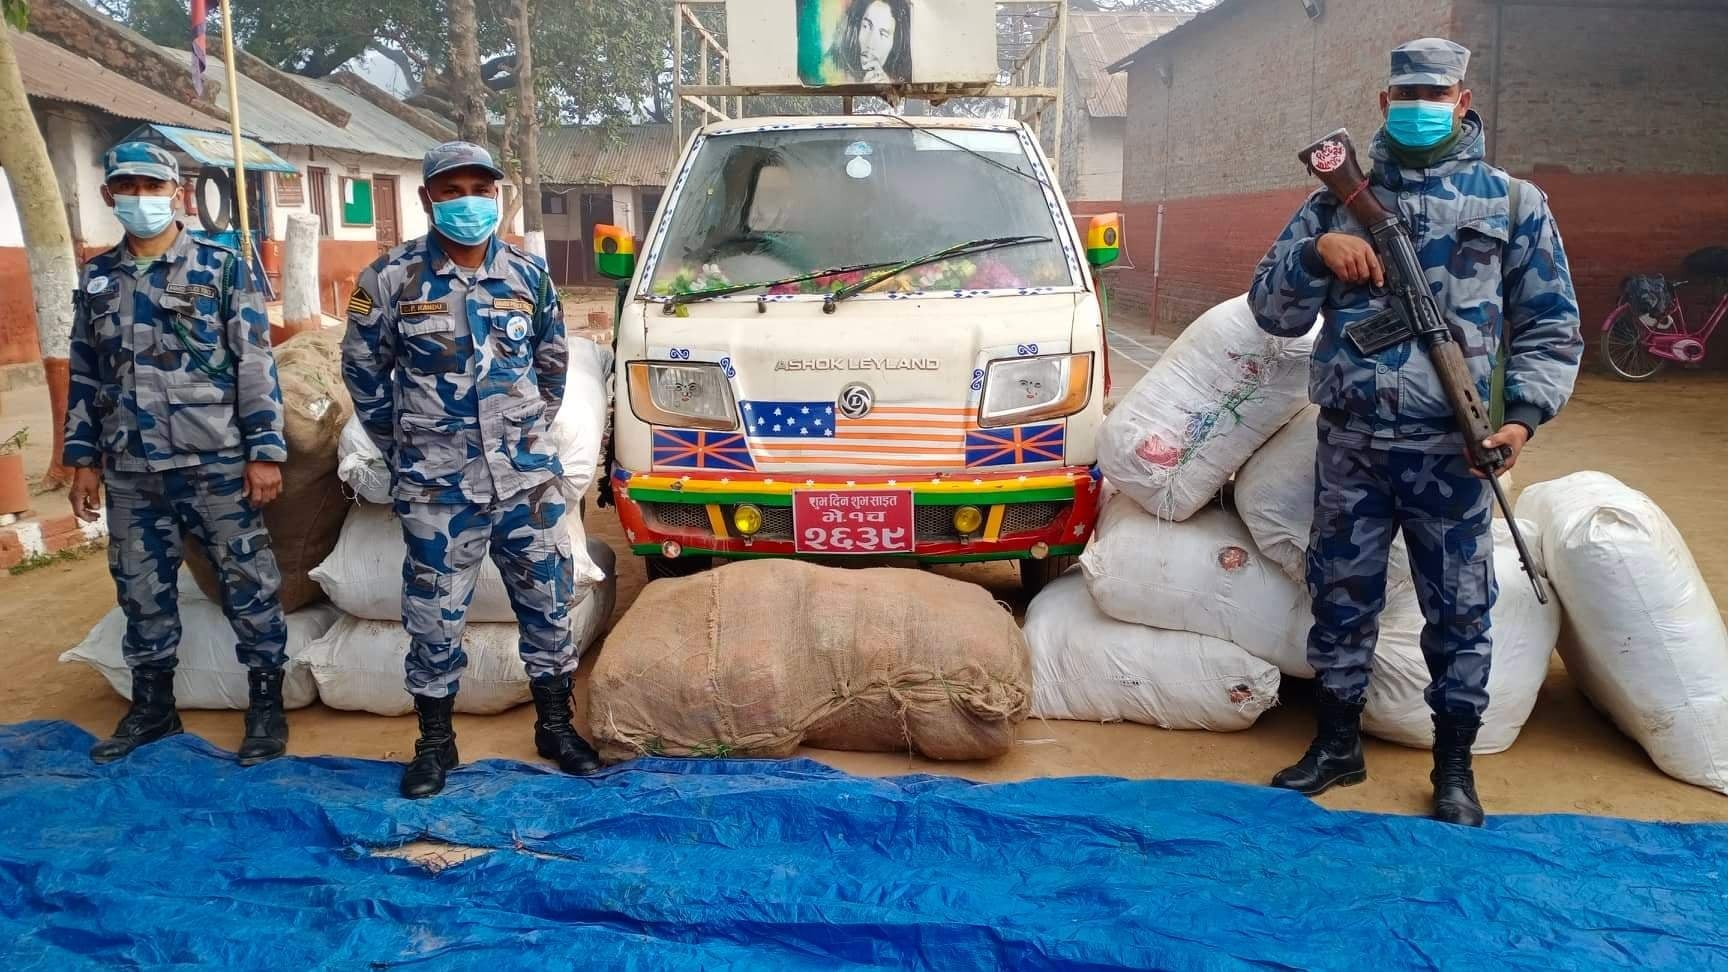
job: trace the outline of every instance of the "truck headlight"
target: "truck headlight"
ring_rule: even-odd
[[[728,378],[720,365],[712,363],[633,361],[627,363],[630,404],[638,419],[653,425],[726,431],[736,429],[739,420]]]
[[[979,427],[990,428],[1020,425],[1035,421],[1065,417],[1085,409],[1090,397],[1092,362],[1092,353],[1011,358],[993,361],[988,364],[979,413]]]

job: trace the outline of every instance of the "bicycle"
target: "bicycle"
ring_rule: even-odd
[[[1638,382],[1655,377],[1669,361],[1689,365],[1701,362],[1707,354],[1709,340],[1728,313],[1728,276],[1721,273],[1720,256],[1699,259],[1712,252],[1706,249],[1687,259],[1687,271],[1711,276],[1719,294],[1715,305],[1698,330],[1690,328],[1678,292],[1688,281],[1664,282],[1661,277],[1640,276],[1627,278],[1619,304],[1602,323],[1601,353],[1610,370],[1623,380]]]

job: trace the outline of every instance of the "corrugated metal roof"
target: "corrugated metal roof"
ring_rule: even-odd
[[[243,130],[265,143],[273,145],[305,145],[393,158],[420,159],[425,150],[378,133],[382,128],[372,123],[376,115],[395,121],[394,116],[368,105],[370,111],[364,115],[343,103],[354,114],[347,127],[339,127],[241,73],[237,85]],[[160,47],[164,53],[191,67],[191,51]],[[220,59],[211,56],[208,62],[208,73],[219,78],[226,70]],[[328,97],[328,93],[319,88],[318,93]]]
[[[86,105],[123,118],[204,130],[227,130],[227,122],[197,110],[90,60],[65,50],[38,36],[14,31],[12,39],[26,90],[31,96]]]
[[[319,79],[304,82],[317,93],[351,113],[348,128],[360,128],[374,138],[386,141],[417,158],[441,141],[336,82]]]
[[[1108,67],[1183,23],[1184,15],[1174,14],[1097,12],[1071,13],[1069,31],[1069,57],[1081,85],[1088,111],[1093,117],[1125,117],[1127,113],[1126,79],[1124,75],[1110,73]]]
[[[539,147],[541,181],[546,184],[579,185],[666,186],[678,154],[672,125],[640,125],[614,129],[592,126],[564,126],[541,129]]]

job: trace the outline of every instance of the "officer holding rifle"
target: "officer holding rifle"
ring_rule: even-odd
[[[1301,335],[1324,313],[1311,364],[1310,397],[1320,408],[1315,511],[1306,571],[1314,609],[1307,654],[1318,675],[1317,736],[1300,761],[1276,775],[1272,784],[1311,795],[1367,779],[1359,735],[1394,534],[1403,531],[1426,624],[1420,640],[1432,677],[1426,696],[1434,715],[1434,817],[1473,827],[1484,821],[1471,767],[1471,751],[1488,698],[1490,612],[1494,602],[1491,472],[1509,470],[1529,438],[1564,405],[1572,390],[1582,351],[1578,306],[1561,240],[1544,194],[1484,161],[1484,126],[1463,83],[1470,51],[1447,40],[1427,37],[1394,49],[1388,86],[1379,99],[1386,124],[1371,143],[1372,172],[1360,177],[1346,133],[1338,132],[1304,152],[1304,161],[1328,186],[1309,197],[1257,268],[1249,299],[1262,329],[1277,336]],[[1497,361],[1504,367],[1504,421],[1495,428],[1481,404],[1489,398]],[[1400,291],[1401,263],[1422,280]],[[1409,242],[1398,261],[1394,237],[1407,231]]]

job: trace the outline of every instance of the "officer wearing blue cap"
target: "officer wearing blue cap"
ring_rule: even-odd
[[[1314,608],[1307,655],[1319,678],[1317,736],[1302,760],[1275,776],[1273,784],[1311,794],[1367,778],[1358,732],[1386,587],[1387,554],[1395,534],[1403,531],[1426,623],[1420,642],[1433,677],[1427,693],[1435,727],[1433,816],[1452,823],[1480,825],[1483,820],[1470,754],[1488,698],[1490,612],[1497,594],[1493,570],[1489,489],[1467,460],[1448,398],[1428,355],[1409,341],[1366,355],[1349,342],[1344,329],[1388,309],[1384,272],[1366,231],[1330,191],[1311,195],[1258,267],[1249,299],[1262,329],[1282,337],[1306,333],[1324,311],[1312,358],[1310,397],[1320,408],[1315,517],[1308,552],[1307,580]],[[1395,48],[1380,106],[1386,122],[1372,144],[1371,191],[1388,210],[1404,215],[1431,288],[1486,402],[1498,367],[1503,371],[1504,423],[1484,444],[1510,448],[1509,469],[1534,432],[1560,410],[1571,393],[1582,354],[1579,312],[1564,249],[1544,193],[1484,161],[1483,124],[1463,83],[1471,52],[1450,40],[1426,37]]]
[[[458,758],[451,718],[466,658],[461,645],[467,611],[483,560],[489,555],[500,569],[518,621],[521,651],[539,717],[535,729],[537,750],[568,772],[586,774],[601,767],[597,755],[571,724],[571,674],[576,666],[568,613],[575,572],[565,502],[557,481],[561,468],[548,431],[563,397],[567,359],[562,309],[543,261],[497,238],[500,170],[483,147],[460,141],[435,146],[424,158],[421,195],[433,232],[395,248],[362,273],[349,303],[343,374],[364,428],[391,464],[394,496],[405,539],[403,621],[411,640],[405,676],[420,722],[420,740],[400,784],[403,795],[422,798],[439,792]]]
[[[236,634],[238,658],[248,667],[250,695],[239,759],[245,765],[284,753],[288,734],[281,697],[286,629],[278,597],[279,574],[260,512],[282,488],[279,466],[286,458],[282,403],[261,294],[232,249],[194,236],[174,219],[180,172],[174,156],[152,144],[126,141],[105,153],[102,195],[125,230],[123,241],[86,264],[75,299],[64,461],[76,470],[70,496],[74,514],[87,522],[99,517],[102,488],[107,487],[110,567],[127,623],[122,652],[132,673],[132,704],[113,734],[91,750],[98,762],[119,759],[145,743],[182,731],[172,691],[180,629],[176,577],[181,564],[183,536],[193,536],[206,549],[219,576],[223,609]]]

